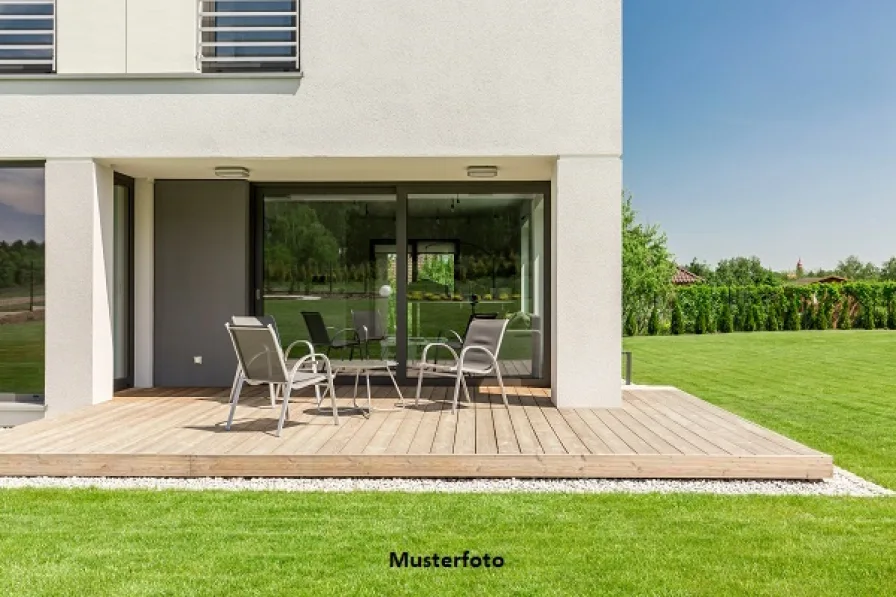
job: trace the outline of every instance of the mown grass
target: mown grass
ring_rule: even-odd
[[[896,490],[896,331],[806,331],[797,332],[718,334],[708,336],[628,337],[624,345],[634,353],[634,382],[673,385],[835,457],[836,464]]]
[[[382,494],[250,494],[167,492],[33,491],[0,492],[0,593],[11,595],[392,595],[402,594],[677,595],[884,595],[896,592],[896,562],[893,557],[896,500],[641,495],[637,496]],[[390,569],[389,551],[421,554],[461,555],[464,550],[502,556],[506,563],[502,569]]]

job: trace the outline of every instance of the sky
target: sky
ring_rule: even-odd
[[[624,122],[624,182],[643,221],[661,225],[680,264],[695,258],[713,264],[722,258],[756,255],[772,269],[793,269],[800,257],[806,269],[831,268],[851,253],[879,264],[896,252],[896,0],[623,0]]]
[[[896,252],[896,0],[623,0],[624,86],[624,183],[644,221],[660,225],[668,235],[670,249],[682,265],[694,258],[714,264],[723,258],[755,255],[773,269],[793,269],[800,258],[806,269],[831,268],[851,253],[879,264]],[[0,170],[0,239],[42,238],[42,180],[38,170]]]

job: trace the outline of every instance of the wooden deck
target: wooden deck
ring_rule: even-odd
[[[240,404],[232,432],[222,429],[228,413],[227,389],[128,390],[111,401],[54,418],[23,425],[0,435],[0,475],[99,476],[200,476],[513,477],[700,478],[820,479],[832,476],[832,458],[673,388],[625,389],[623,408],[558,410],[552,406],[545,388],[509,387],[510,409],[504,408],[496,388],[481,388],[473,403],[462,402],[457,416],[450,414],[450,387],[427,387],[421,405],[398,409],[394,387],[374,387],[376,411],[368,419],[350,409],[350,387],[337,388],[342,424],[335,426],[327,410],[318,415],[310,397],[296,402],[281,438],[274,437],[279,406],[273,411],[266,396],[255,387]],[[405,396],[413,396],[413,388],[404,388]]]

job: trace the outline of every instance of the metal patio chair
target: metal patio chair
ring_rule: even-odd
[[[234,325],[227,323],[226,328],[233,344],[245,382],[252,384],[274,384],[279,387],[282,399],[282,406],[277,428],[277,436],[280,436],[288,411],[292,391],[308,387],[314,387],[318,412],[327,391],[331,397],[334,425],[339,423],[331,365],[326,355],[315,353],[311,342],[299,341],[293,344],[303,343],[308,346],[310,353],[288,366],[276,332],[271,324],[265,326],[251,325]],[[230,412],[225,430],[230,430],[239,398],[238,388],[243,384],[238,384],[232,397]]]
[[[498,318],[498,313],[472,313],[469,317],[463,335],[454,330],[440,331],[438,335],[439,342],[443,342],[456,352],[462,349],[465,338],[473,321],[478,319],[489,320],[493,320]],[[438,363],[439,359],[439,353],[436,349],[434,357],[434,363]]]
[[[505,387],[497,358],[508,323],[508,319],[476,319],[471,322],[459,354],[448,344],[441,342],[431,343],[425,346],[419,366],[417,390],[414,404],[419,404],[419,398],[421,393],[424,373],[441,377],[450,377],[456,379],[452,407],[452,414],[456,413],[460,389],[462,385],[466,398],[471,401],[465,377],[469,375],[484,376],[495,374],[501,389],[503,402],[509,408]],[[443,348],[449,351],[455,360],[453,364],[426,363],[427,352],[432,348]]]
[[[302,315],[306,325],[312,345],[316,348],[325,349],[328,357],[332,349],[341,349],[350,348],[350,361],[353,357],[354,350],[360,343],[354,328],[345,328],[338,330],[332,326],[326,326],[321,313],[316,311],[303,311]],[[334,334],[330,336],[330,330],[336,330]]]
[[[374,341],[382,341],[388,338],[387,328],[379,311],[377,310],[351,310],[354,331],[360,343],[360,349],[362,352],[362,358],[369,359],[369,342]]]

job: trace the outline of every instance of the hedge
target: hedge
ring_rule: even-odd
[[[639,329],[654,335],[670,331],[674,334],[688,334],[723,333],[749,331],[782,331],[840,329],[896,329],[896,282],[851,282],[843,283],[814,284],[805,286],[738,286],[726,287],[699,285],[678,288],[665,300],[657,300],[657,308],[649,314],[650,322],[627,321],[626,333]]]

